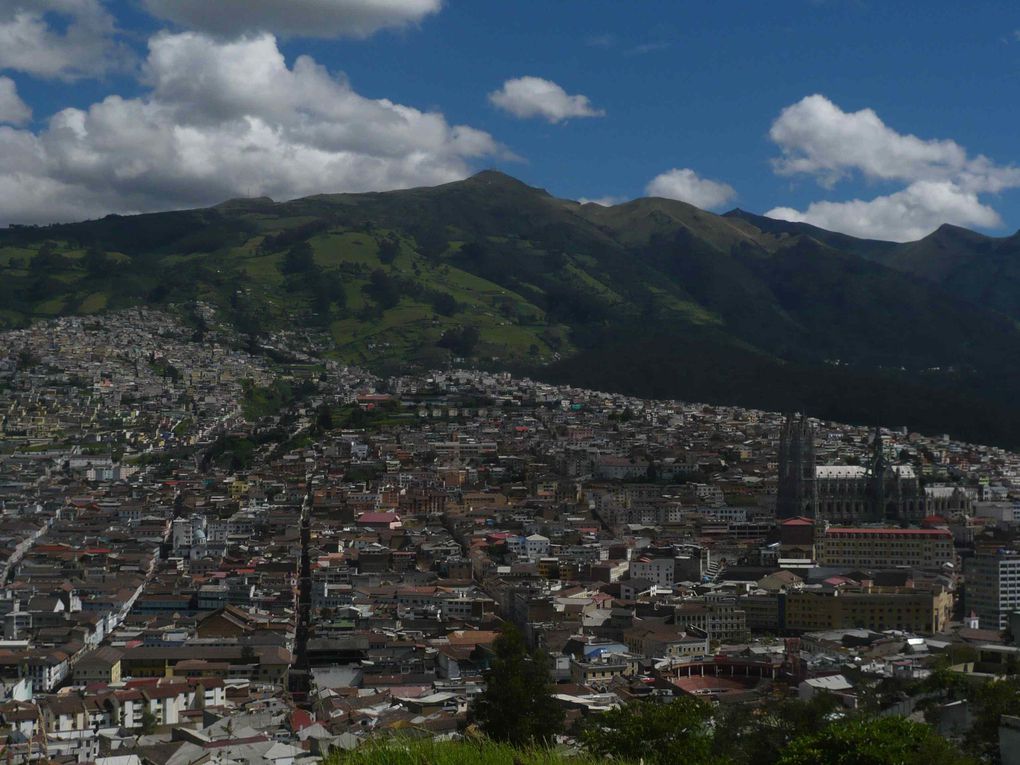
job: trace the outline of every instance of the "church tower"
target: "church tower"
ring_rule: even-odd
[[[781,519],[802,516],[813,518],[817,517],[816,461],[814,443],[814,431],[806,417],[791,414],[786,417],[780,439],[777,507],[776,516]]]
[[[890,476],[890,468],[884,452],[884,444],[880,428],[876,426],[868,468],[868,490],[866,514],[866,518],[869,522],[878,523],[885,520],[888,490],[888,480]]]

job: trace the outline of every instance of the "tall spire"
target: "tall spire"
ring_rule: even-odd
[[[868,518],[873,522],[878,522],[885,519],[886,494],[886,475],[888,471],[888,464],[885,457],[883,439],[880,426],[876,425],[871,447],[871,455],[868,473],[869,484],[868,489],[869,497]]]

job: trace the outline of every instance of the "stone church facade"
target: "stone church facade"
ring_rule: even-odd
[[[841,525],[867,523],[880,524],[919,523],[924,517],[956,511],[966,506],[966,498],[963,493],[950,487],[923,487],[912,465],[891,465],[885,456],[881,434],[876,430],[867,465],[816,465],[814,431],[806,416],[788,416],[780,438],[777,514],[780,519],[802,516]]]

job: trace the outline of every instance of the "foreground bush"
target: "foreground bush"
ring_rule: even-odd
[[[793,741],[779,759],[779,765],[973,765],[976,761],[963,754],[927,725],[913,722],[901,717],[862,719],[830,725],[815,734],[801,737]]]

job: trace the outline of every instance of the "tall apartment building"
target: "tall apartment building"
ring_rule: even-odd
[[[854,528],[828,527],[816,542],[817,563],[822,566],[838,566],[872,568],[886,568],[905,567],[938,570],[945,564],[955,562],[955,551],[952,533],[945,529]]]
[[[1020,611],[1020,551],[999,549],[995,550],[979,550],[977,555],[967,561],[965,572],[966,584],[964,610],[968,613],[972,610],[977,614],[981,629],[1006,629],[1010,612]]]

